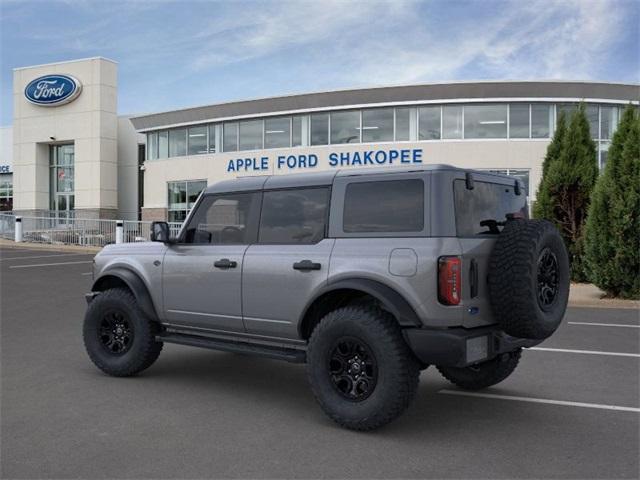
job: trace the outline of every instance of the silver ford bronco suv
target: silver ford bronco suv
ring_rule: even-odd
[[[131,376],[153,365],[165,342],[305,363],[311,388],[322,409],[341,426],[357,430],[372,430],[397,418],[416,395],[420,370],[433,364],[444,377],[462,389],[482,389],[501,382],[515,370],[523,349],[538,344],[557,329],[565,312],[569,290],[569,262],[562,238],[550,222],[529,219],[524,185],[512,177],[433,164],[419,169],[344,170],[298,175],[248,177],[217,183],[203,191],[176,238],[171,238],[167,222],[153,222],[150,242],[108,245],[94,259],[94,280],[83,328],[84,343],[94,365],[111,376]]]

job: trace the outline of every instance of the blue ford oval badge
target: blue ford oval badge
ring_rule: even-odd
[[[34,104],[44,106],[56,106],[68,103],[74,100],[80,94],[82,87],[81,83],[74,77],[67,75],[47,75],[32,80],[26,87],[24,93],[27,100]]]

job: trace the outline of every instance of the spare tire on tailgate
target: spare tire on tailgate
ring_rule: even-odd
[[[490,301],[494,315],[504,331],[511,336],[530,339],[543,339],[551,335],[558,327],[565,313],[568,299],[570,272],[568,256],[562,237],[552,223],[544,220],[514,219],[507,221],[496,242],[490,258],[488,278]]]

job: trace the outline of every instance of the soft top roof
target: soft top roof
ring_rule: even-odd
[[[309,186],[331,186],[336,177],[362,176],[369,175],[373,176],[381,174],[397,174],[410,172],[433,171],[450,171],[469,172],[481,175],[488,175],[513,181],[513,177],[486,171],[466,169],[444,164],[432,164],[417,167],[373,168],[361,168],[339,169],[319,172],[278,175],[266,175],[239,177],[234,179],[220,181],[210,185],[204,192],[208,194],[238,191],[248,191],[264,189],[273,189]]]

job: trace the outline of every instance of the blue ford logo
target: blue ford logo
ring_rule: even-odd
[[[72,76],[64,75],[47,75],[35,79],[28,84],[25,89],[25,96],[30,103],[45,106],[55,106],[67,103],[72,101],[80,94],[82,86],[80,82]]]

